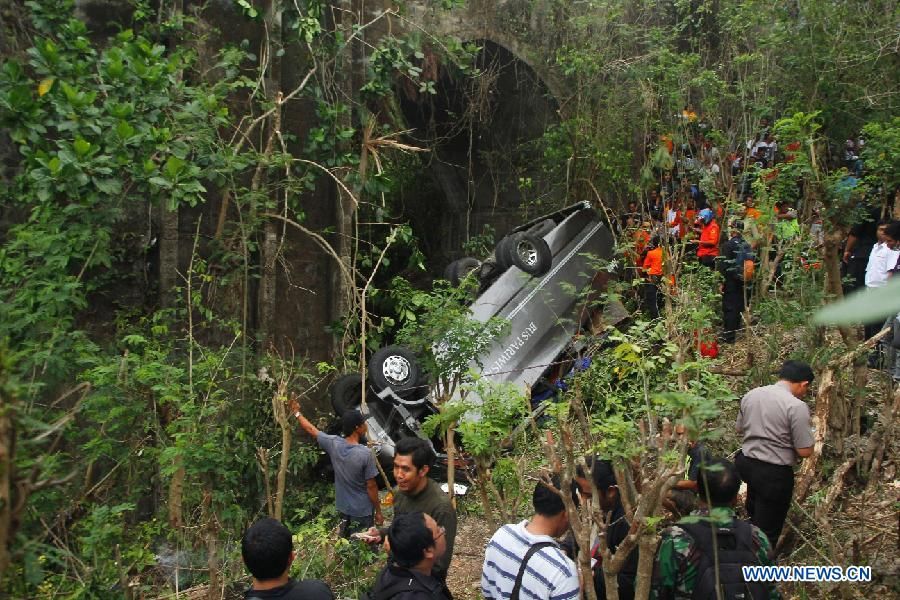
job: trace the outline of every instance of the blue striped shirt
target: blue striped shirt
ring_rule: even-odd
[[[507,524],[496,531],[486,549],[481,581],[481,588],[484,598],[494,600],[506,600],[510,598],[521,562],[529,547],[539,542],[555,542],[550,536],[530,534],[525,528],[527,521],[516,524]],[[521,600],[577,600],[581,591],[575,563],[565,555],[559,547],[543,547],[533,554],[527,564],[519,594]]]

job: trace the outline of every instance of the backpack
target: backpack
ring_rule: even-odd
[[[728,527],[716,527],[716,544],[719,567],[719,583],[722,594],[722,600],[767,600],[768,591],[764,582],[744,582],[742,566],[758,565],[759,561],[752,540],[752,524],[734,519]],[[695,548],[699,555],[696,578],[692,598],[696,600],[716,600],[717,596],[715,583],[716,579],[713,544],[712,525],[706,522],[686,524],[679,523],[678,526],[685,530],[694,540]]]
[[[734,254],[733,263],[728,269],[738,280],[746,282],[752,280],[755,273],[756,257],[747,241],[740,237]]]

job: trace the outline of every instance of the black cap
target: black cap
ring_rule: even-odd
[[[341,423],[342,435],[347,436],[351,434],[361,425],[365,422],[365,417],[357,410],[347,410],[342,416]]]

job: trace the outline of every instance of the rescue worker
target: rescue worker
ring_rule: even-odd
[[[812,455],[814,442],[811,430],[810,410],[803,399],[807,394],[814,377],[811,367],[804,362],[789,360],[784,363],[775,384],[752,389],[742,398],[735,428],[743,437],[742,449],[736,454],[735,463],[742,478],[747,484],[746,508],[752,522],[764,531],[774,547],[779,537],[790,506],[794,483],[794,465],[801,459]]]
[[[700,263],[709,268],[715,268],[715,264],[716,258],[719,254],[719,249],[720,227],[715,218],[713,211],[709,208],[705,208],[699,212],[695,228],[699,230],[699,238],[697,252],[697,256]]]

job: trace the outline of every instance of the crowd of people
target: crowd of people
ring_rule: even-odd
[[[712,455],[702,443],[689,439],[683,480],[676,483],[662,503],[671,525],[664,529],[652,564],[651,598],[754,599],[781,597],[772,581],[747,581],[741,567],[771,565],[791,505],[795,464],[814,453],[810,411],[804,400],[815,376],[809,365],[796,361],[784,362],[777,383],[749,390],[742,399],[735,427],[743,442],[733,461]],[[682,114],[689,140],[678,147],[666,136],[660,141],[675,165],[659,172],[659,185],[648,191],[646,202],[631,202],[614,224],[625,243],[633,275],[642,278],[640,303],[647,316],[659,318],[665,292],[676,283],[668,260],[688,260],[721,273],[722,329],[718,342],[735,342],[760,253],[778,247],[775,264],[801,232],[797,208],[778,201],[766,216],[753,198],[754,181],[779,162],[790,162],[799,148],[789,145],[781,151],[766,119],[746,148],[723,159],[688,106]],[[364,442],[367,429],[365,417],[354,409],[343,414],[340,437],[319,431],[302,413],[295,399],[289,408],[301,427],[329,456],[334,467],[336,508],[340,518],[340,535],[384,547],[387,559],[367,597],[374,600],[452,599],[447,580],[458,531],[455,506],[430,475],[435,454],[429,441],[415,437],[399,440],[394,451],[393,522],[385,528],[378,491],[378,465]],[[580,598],[589,585],[601,600],[607,597],[603,558],[616,554],[634,529],[621,497],[612,463],[589,455],[569,489],[562,486],[559,474],[549,473],[533,486],[531,518],[499,527],[486,546],[480,581],[481,595],[488,600],[567,600]],[[333,599],[332,591],[321,581],[296,581],[288,576],[294,555],[289,529],[274,519],[262,519],[245,531],[241,553],[253,580],[246,599]],[[900,271],[900,224],[872,212],[849,232],[842,257],[847,290],[882,287]],[[591,581],[584,578],[575,561],[577,552],[563,495],[571,495],[574,507],[590,507],[594,492],[603,515],[592,528]],[[633,599],[639,577],[639,548],[630,543],[631,550],[615,574],[620,599]],[[850,179],[862,176],[861,140],[848,140],[845,155]],[[865,324],[867,339],[893,325],[895,346],[900,346],[900,314],[884,322]],[[805,237],[813,247],[822,241],[815,207],[802,207],[808,218]],[[708,198],[703,189],[723,190],[730,186],[738,203],[724,204]],[[741,482],[747,483],[743,519],[736,510]],[[900,380],[900,363],[893,352],[889,357],[895,379]],[[717,353],[717,345],[701,345],[701,352]]]
[[[668,152],[671,167],[654,170],[657,183],[649,188],[643,201],[631,201],[623,212],[611,220],[626,251],[627,275],[641,279],[639,303],[645,316],[659,318],[665,292],[675,288],[675,263],[693,262],[721,272],[721,332],[702,349],[707,356],[718,355],[720,343],[732,344],[742,327],[743,314],[755,282],[753,277],[764,253],[778,276],[788,260],[804,268],[819,268],[824,239],[819,206],[793,206],[787,201],[776,200],[772,206],[761,207],[754,198],[755,181],[770,183],[777,178],[780,165],[794,161],[800,148],[797,144],[787,144],[782,150],[774,136],[768,119],[763,118],[755,135],[740,149],[724,156],[706,134],[707,129],[689,106],[680,115],[684,122],[684,143],[676,145],[670,136],[661,136],[658,150]],[[847,236],[843,258],[844,291],[884,285],[890,272],[899,272],[900,224],[879,207],[871,207]],[[856,188],[865,168],[860,153],[865,144],[863,139],[847,139],[845,151],[847,174],[842,183],[848,191]],[[867,324],[867,335],[881,330],[882,322]],[[892,366],[896,378],[900,378],[900,363]]]
[[[733,462],[713,455],[701,442],[689,442],[683,480],[675,485],[665,503],[672,525],[664,530],[654,561],[651,598],[717,598],[717,585],[725,598],[779,598],[773,582],[748,582],[743,577],[741,567],[772,565],[774,547],[788,514],[793,486],[793,465],[813,452],[809,409],[803,401],[813,380],[813,371],[806,363],[786,361],[775,384],[750,390],[742,399],[735,427],[744,442]],[[396,444],[393,471],[395,481],[393,522],[385,528],[376,490],[372,495],[373,455],[361,442],[366,432],[366,421],[358,411],[348,411],[342,420],[343,436],[325,434],[309,423],[294,400],[290,406],[301,427],[328,453],[334,466],[337,510],[341,517],[340,535],[384,546],[387,559],[367,597],[373,600],[451,599],[447,576],[456,543],[457,514],[448,496],[429,475],[435,455],[430,443],[417,437],[405,438]],[[501,600],[525,598],[556,600],[579,599],[586,586],[592,586],[599,599],[607,598],[600,535],[614,555],[634,529],[622,501],[613,464],[589,455],[568,490],[561,484],[560,475],[550,473],[534,486],[532,497],[533,514],[529,519],[504,525],[495,532],[485,548],[480,587],[483,598]],[[242,539],[242,557],[253,579],[246,600],[277,598],[288,600],[330,600],[334,595],[322,581],[296,581],[288,575],[294,556],[289,529],[270,517],[252,524]],[[590,507],[595,492],[606,526],[594,528],[591,549],[592,579],[586,581],[577,567],[568,511],[561,494],[571,494],[574,507]],[[615,577],[620,599],[632,599],[638,579],[639,549],[633,546]],[[744,507],[749,520],[740,519],[735,510],[741,480],[748,484]]]

